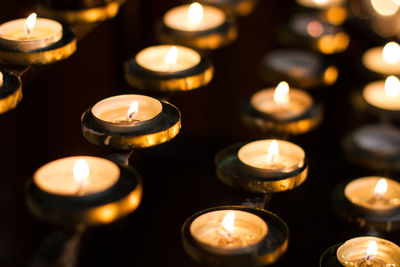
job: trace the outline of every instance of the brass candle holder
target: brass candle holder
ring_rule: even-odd
[[[217,6],[225,11],[228,15],[236,17],[237,16],[246,16],[250,14],[254,9],[257,3],[257,0],[224,0],[220,1],[206,0],[202,0],[197,2],[204,4]]]
[[[119,10],[121,4],[123,4],[126,0],[114,0],[86,1],[62,1],[44,0],[40,0],[37,8],[37,12],[42,16],[54,19],[62,22],[68,24],[85,24],[99,22],[112,18],[116,16]]]
[[[188,218],[183,225],[181,233],[184,249],[188,255],[197,261],[205,263],[214,266],[262,266],[274,263],[284,254],[288,246],[288,228],[285,222],[276,215],[270,212],[264,210],[240,206],[222,206],[201,211]],[[237,218],[238,222],[235,222],[235,225],[245,231],[253,231],[261,225],[267,225],[267,233],[263,235],[257,232],[257,240],[256,244],[248,245],[240,245],[236,248],[230,248],[230,244],[226,244],[225,248],[220,249],[218,244],[214,245],[205,245],[197,238],[201,238],[202,232],[210,230],[206,228],[213,227],[223,229],[221,226],[211,225],[214,221],[203,222],[200,217],[227,211],[250,213],[246,217]],[[241,239],[240,238],[233,233],[233,238]]]
[[[367,169],[378,171],[382,173],[398,173],[400,170],[400,152],[399,148],[400,138],[400,131],[395,127],[384,124],[372,124],[363,126],[353,131],[346,136],[344,138],[342,143],[343,149],[348,160]]]
[[[63,26],[63,34],[61,39],[57,42],[48,46],[30,51],[29,52],[15,51],[8,50],[8,49],[0,46],[0,62],[7,65],[16,65],[25,66],[34,65],[49,64],[54,63],[67,58],[73,54],[76,50],[76,39],[74,34],[70,30]]]
[[[22,84],[20,78],[14,74],[10,72],[6,71],[0,71],[0,114],[4,113],[10,110],[15,108],[22,98]]]

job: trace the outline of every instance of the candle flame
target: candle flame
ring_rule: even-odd
[[[318,21],[313,20],[308,23],[307,28],[308,33],[313,37],[319,37],[323,32],[324,28],[322,24]]]
[[[234,211],[229,211],[225,216],[221,224],[222,228],[231,236],[233,234],[235,221],[235,215]]]
[[[382,54],[384,61],[390,64],[396,64],[400,62],[400,45],[395,42],[388,42],[384,47],[382,51]]]
[[[2,87],[4,82],[3,74],[0,70],[0,87]]]
[[[75,164],[73,170],[74,180],[80,184],[82,184],[85,179],[89,176],[90,172],[89,166],[88,166],[87,162],[83,159],[78,159]]]
[[[384,196],[387,191],[388,185],[386,180],[382,178],[377,183],[374,190],[374,194],[375,198],[380,198]]]
[[[137,102],[136,100],[131,103],[127,112],[127,117],[131,119],[133,119],[137,116],[139,109],[139,105],[138,100]]]
[[[389,76],[386,80],[384,89],[386,94],[391,97],[396,97],[400,95],[400,82],[398,78],[394,76]]]
[[[270,145],[268,150],[267,159],[267,163],[270,164],[274,163],[276,156],[279,155],[279,148],[278,144],[276,140],[273,140]]]
[[[319,4],[323,4],[327,3],[328,0],[314,0],[315,2],[315,3]]]
[[[373,260],[376,256],[378,252],[378,246],[376,242],[376,240],[375,242],[374,240],[370,242],[367,249],[365,253],[367,260]]]
[[[28,36],[31,32],[32,32],[34,28],[36,23],[37,15],[36,13],[31,13],[33,14],[30,14],[27,18],[25,22],[25,31]]]
[[[165,64],[169,67],[176,64],[178,56],[178,48],[175,46],[174,46],[170,48],[167,53],[164,60]]]
[[[287,82],[283,81],[279,83],[274,92],[273,98],[275,103],[279,105],[286,105],[288,104],[290,100],[289,93],[289,86]]]
[[[195,2],[191,4],[188,11],[188,19],[191,25],[196,26],[202,21],[203,17],[203,9],[202,5],[197,2]]]

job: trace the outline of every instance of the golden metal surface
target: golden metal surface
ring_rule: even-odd
[[[20,85],[18,89],[15,92],[8,96],[0,99],[0,114],[4,113],[10,110],[15,108],[17,105],[22,99],[22,86]]]

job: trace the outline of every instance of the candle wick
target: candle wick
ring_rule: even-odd
[[[231,232],[230,232],[226,229],[225,228],[222,224],[219,230],[220,233],[227,239],[228,243],[232,243],[233,241],[233,236]]]
[[[78,187],[76,193],[76,195],[80,196],[84,195],[85,190],[84,189],[84,181],[82,180],[80,181],[79,182]]]

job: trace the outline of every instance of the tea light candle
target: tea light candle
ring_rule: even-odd
[[[400,248],[395,244],[387,240],[375,237],[366,236],[364,237],[358,237],[351,239],[347,241],[337,249],[336,257],[343,266],[364,266],[368,267],[391,266],[400,266]]]
[[[0,46],[8,50],[15,51],[29,52],[38,49],[47,47],[54,43],[58,42],[62,37],[63,33],[63,29],[61,24],[53,20],[41,18],[36,18],[36,14],[32,13],[27,19],[18,19],[7,22],[0,25]]]
[[[220,254],[237,254],[252,250],[259,245],[261,241],[265,239],[268,231],[268,227],[265,221],[258,216],[249,212],[237,210],[218,210],[214,211],[208,212],[196,218],[190,225],[190,233],[198,244],[209,251]]]
[[[301,90],[297,89],[289,89],[289,85],[285,82],[280,82],[276,88],[268,88],[257,92],[251,97],[250,102],[253,107],[258,111],[266,114],[278,120],[288,120],[293,119],[300,116],[306,112],[313,105],[313,100],[311,96],[305,92]]]
[[[137,54],[135,59],[138,65],[146,69],[151,71],[158,72],[170,73],[182,71],[192,68],[200,63],[201,58],[199,54],[195,50],[185,47],[181,46],[163,45],[153,46],[144,49]]]
[[[345,195],[348,200],[355,205],[372,211],[387,211],[399,208],[400,206],[400,183],[390,179],[381,177],[363,177],[354,180],[347,184],[345,188]]]
[[[120,175],[120,171],[117,165],[110,161],[102,158],[85,156],[79,156],[77,157],[69,157],[53,161],[43,166],[36,171],[33,178],[34,183],[42,190],[55,195],[70,196],[84,196],[97,193],[102,192],[112,187],[118,180]]]
[[[112,131],[117,129],[122,130],[128,130],[141,125],[153,119],[162,112],[162,105],[160,101],[154,98],[142,95],[130,94],[128,95],[120,95],[107,98],[97,103],[92,107],[91,111],[95,118],[103,127]]]
[[[400,110],[400,83],[399,79],[394,76],[390,76],[384,81],[376,81],[369,84],[363,89],[363,97],[367,103],[375,107],[386,110]]]
[[[3,87],[4,81],[4,77],[2,72],[0,70],[0,88]]]
[[[296,0],[297,3],[303,6],[311,8],[324,9],[326,9],[343,5],[346,1],[344,0]]]
[[[265,173],[290,173],[304,166],[305,162],[305,153],[302,148],[290,142],[281,140],[266,139],[249,143],[241,147],[238,152],[238,157],[241,163],[258,172]]]
[[[163,20],[164,24],[168,27],[175,30],[190,32],[195,32],[206,31],[217,28],[223,24],[226,20],[225,13],[219,8],[207,5],[202,5],[196,2],[189,5],[184,5],[176,7],[171,9],[164,15]]]
[[[375,47],[370,49],[365,52],[362,58],[363,65],[368,69],[374,72],[385,75],[389,75],[394,74],[392,75],[400,74],[400,45],[394,42],[389,42],[383,47]]]

